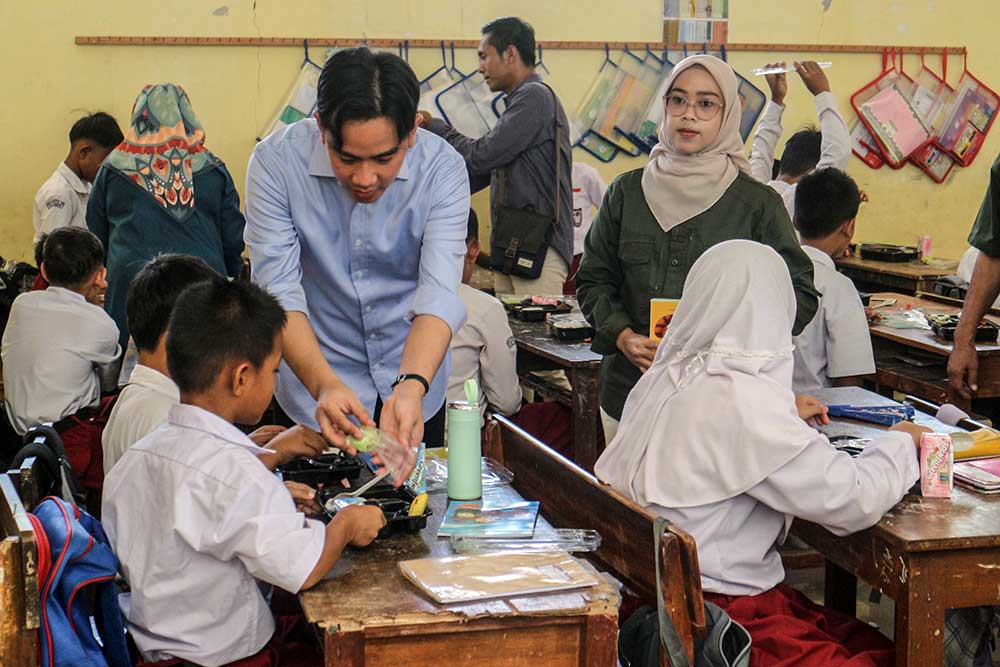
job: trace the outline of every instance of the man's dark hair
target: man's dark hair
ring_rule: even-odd
[[[841,170],[834,168],[826,168],[814,172],[802,178],[796,186],[794,223],[803,238],[809,240],[826,238],[835,232],[842,224],[856,218],[861,201],[860,191],[853,179]]]
[[[373,52],[364,46],[338,52],[329,58],[323,68],[318,84],[317,109],[321,130],[328,132],[334,148],[339,150],[342,145],[342,127],[348,121],[364,121],[385,117],[395,126],[398,140],[402,141],[414,128],[419,96],[419,83],[411,67],[398,56],[384,52]]]
[[[494,47],[500,55],[510,46],[514,46],[524,64],[529,67],[534,67],[536,63],[535,56],[535,35],[533,27],[525,21],[517,17],[503,17],[490,22],[481,28],[481,33],[487,36],[487,43]]]
[[[286,313],[275,298],[265,290],[251,283],[231,281],[218,277],[189,286],[177,299],[168,323],[166,347],[168,371],[181,392],[204,392],[210,388],[229,362],[248,362],[258,370],[273,351],[286,323]]]
[[[807,127],[793,134],[786,143],[780,162],[780,173],[793,178],[802,176],[815,168],[819,161],[821,155],[822,133],[813,127]]]
[[[478,218],[474,209],[470,208],[469,212],[467,234],[466,243],[470,242],[474,240],[478,240]]]
[[[81,285],[104,265],[105,257],[104,248],[99,238],[87,229],[80,227],[62,227],[53,231],[45,238],[41,257],[49,283],[56,286],[73,288]]]
[[[106,112],[98,112],[81,118],[75,122],[70,131],[69,138],[71,145],[79,140],[90,140],[106,149],[113,148],[122,142],[124,138],[121,130],[115,118]]]
[[[138,349],[144,351],[153,351],[166,330],[171,312],[178,297],[185,289],[196,283],[221,277],[203,259],[190,255],[172,253],[160,255],[149,261],[134,278],[128,289],[126,301],[126,317],[129,331]]]

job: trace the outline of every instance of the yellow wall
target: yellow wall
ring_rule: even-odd
[[[30,258],[31,202],[35,191],[65,155],[67,128],[84,111],[105,109],[126,123],[134,96],[144,83],[170,81],[184,85],[207,131],[207,145],[228,164],[241,191],[247,161],[257,135],[277,108],[301,61],[301,50],[293,48],[209,47],[78,47],[72,42],[76,34],[247,36],[350,36],[430,38],[478,38],[480,25],[497,16],[517,13],[533,23],[540,39],[659,41],[661,32],[659,0],[531,0],[301,0],[294,2],[271,0],[180,0],[140,4],[124,0],[87,3],[70,0],[29,3],[0,2],[0,44],[4,45],[3,103],[0,107],[0,131],[5,159],[0,182],[0,256]],[[995,58],[995,23],[1000,14],[995,0],[967,0],[959,16],[952,3],[941,0],[833,0],[830,11],[822,14],[820,0],[730,0],[732,15],[730,39],[735,42],[885,43],[968,45],[972,71],[1000,88],[1000,59]],[[853,158],[849,170],[872,198],[858,226],[860,239],[910,243],[922,232],[934,236],[936,253],[958,258],[986,185],[989,165],[1000,148],[1000,130],[993,132],[977,162],[970,169],[956,171],[945,186],[937,186],[911,165],[896,173],[885,168],[875,173]],[[603,57],[603,51],[546,51],[544,59],[566,108],[572,110],[585,93]],[[835,61],[829,74],[846,116],[848,95],[878,74],[881,59],[872,55],[817,54],[812,57]],[[813,107],[801,85],[793,80],[784,125],[789,131],[814,119]],[[743,72],[768,60],[804,58],[807,54],[736,54],[730,60]],[[410,60],[419,77],[431,73],[440,59],[433,50],[411,50]],[[597,165],[608,180],[643,161],[619,157],[609,165]],[[458,67],[471,70],[476,62],[472,50],[459,51]],[[951,58],[952,83],[961,69],[961,58]],[[474,200],[481,213],[486,200],[481,194]],[[918,59],[911,57],[906,66],[914,70]]]

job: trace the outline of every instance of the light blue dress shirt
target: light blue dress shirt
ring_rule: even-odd
[[[391,383],[398,374],[405,340],[416,315],[434,315],[448,324],[453,334],[464,324],[466,312],[458,293],[465,251],[470,192],[465,162],[442,138],[418,129],[414,146],[408,151],[398,176],[375,203],[356,203],[335,176],[315,119],[306,119],[275,133],[256,145],[247,172],[245,241],[249,249],[254,281],[272,292],[286,310],[306,313],[326,360],[367,409],[373,411],[378,395],[385,401],[392,395]],[[276,389],[277,402],[294,421],[316,428],[316,402],[283,361]],[[443,405],[450,368],[450,354],[445,357],[423,402],[424,420],[430,419]]]

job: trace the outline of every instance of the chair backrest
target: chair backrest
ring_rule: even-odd
[[[599,565],[610,571],[649,603],[656,602],[655,557],[660,557],[664,602],[693,664],[694,639],[705,636],[706,624],[696,546],[693,537],[672,525],[658,546],[654,545],[653,528],[655,516],[554,451],[503,417],[495,416],[488,427],[484,454],[500,462],[514,473],[513,487],[524,497],[540,501],[540,513],[557,528],[584,528],[597,530],[602,536],[601,548],[587,556]]]
[[[37,576],[38,556],[34,533],[26,510],[11,478],[5,474],[0,474],[0,572],[4,572],[4,580],[0,586],[0,656],[5,667],[35,667],[37,663],[37,646],[39,622],[39,598]],[[25,461],[26,469],[30,470],[31,462]]]

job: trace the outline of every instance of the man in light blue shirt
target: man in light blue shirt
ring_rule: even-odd
[[[445,141],[416,127],[419,86],[411,68],[398,57],[361,48],[339,52],[329,59],[319,80],[317,114],[270,135],[256,147],[248,167],[246,197],[246,233],[254,280],[275,294],[289,314],[276,397],[283,410],[296,422],[320,429],[330,442],[342,446],[345,434],[361,435],[349,415],[362,424],[374,424],[369,415],[374,413],[382,428],[412,446],[424,440],[431,446],[443,439],[443,404],[450,366],[449,339],[465,323],[465,309],[457,293],[461,278],[470,192],[465,162]]]

